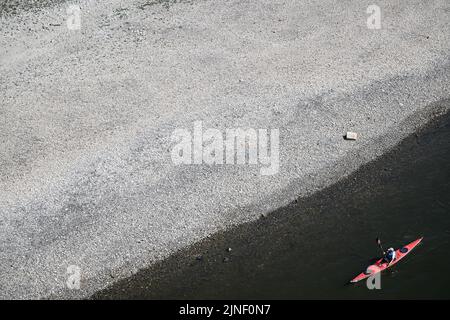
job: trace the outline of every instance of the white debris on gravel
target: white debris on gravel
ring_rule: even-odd
[[[348,140],[357,140],[357,135],[358,137],[357,133],[353,132],[350,132],[350,131],[346,133],[345,139]]]

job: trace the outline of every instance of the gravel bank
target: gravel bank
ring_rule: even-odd
[[[370,30],[366,25],[368,1],[211,1],[151,2],[135,1],[81,2],[82,22],[80,31],[66,28],[66,3],[58,3],[37,11],[26,10],[0,18],[0,271],[0,298],[84,297],[217,231],[258,218],[300,196],[306,196],[335,182],[384,152],[446,108],[433,103],[449,97],[450,4],[446,1],[379,1],[382,12],[382,29]],[[174,165],[170,156],[172,132],[179,127],[192,130],[194,121],[203,121],[204,128],[278,128],[280,132],[280,172],[274,175],[261,176],[259,166],[237,165]],[[68,265],[78,265],[82,272],[81,290],[65,290]],[[358,140],[353,142],[342,139],[346,131],[358,132]]]

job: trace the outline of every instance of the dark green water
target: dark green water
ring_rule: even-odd
[[[450,114],[434,121],[421,131],[407,138],[394,150],[381,158],[365,166],[348,178],[308,198],[302,199],[259,220],[217,235],[177,254],[163,262],[97,294],[94,298],[239,299],[243,298],[260,299],[336,298],[450,298]],[[423,243],[397,265],[381,275],[381,290],[368,290],[364,282],[349,286],[348,281],[366,268],[370,259],[380,254],[374,240],[379,235],[385,247],[392,246],[396,248],[424,235]]]

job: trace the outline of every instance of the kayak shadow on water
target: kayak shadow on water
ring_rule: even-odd
[[[370,266],[376,263],[381,257],[376,257],[366,260],[364,265],[369,266]],[[350,280],[344,283],[345,286],[350,285],[355,285],[355,283],[352,283]],[[364,271],[365,271],[363,265],[360,269]]]
[[[376,262],[380,259],[382,258],[380,257],[376,257],[368,260],[368,264],[371,265],[375,264],[375,262]]]

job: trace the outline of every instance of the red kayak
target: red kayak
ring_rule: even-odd
[[[383,261],[383,258],[379,259],[375,264],[369,266],[365,272],[363,272],[350,281],[350,282],[354,283],[362,280],[367,278],[372,275],[382,271],[396,264],[397,263],[422,241],[423,237],[410,243],[395,251],[396,253],[396,259],[388,266],[387,262]]]

